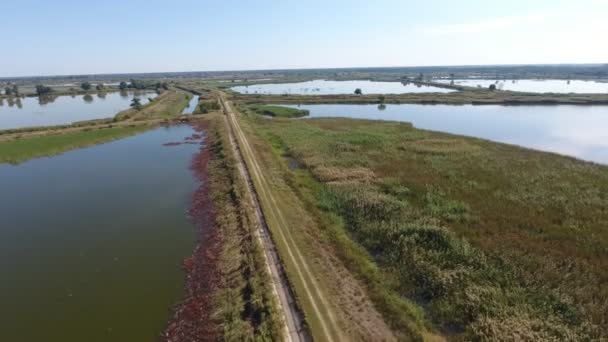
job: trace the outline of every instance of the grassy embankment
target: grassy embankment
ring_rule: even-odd
[[[17,163],[39,157],[56,155],[69,150],[85,147],[119,139],[128,136],[140,133],[150,128],[150,126],[138,125],[140,126],[130,126],[110,128],[102,128],[76,131],[62,134],[54,134],[0,142],[0,163]]]
[[[278,155],[288,156],[299,164],[294,170],[274,176],[282,177],[308,206],[308,213],[314,216],[346,265],[366,285],[370,296],[393,329],[415,331],[431,324],[447,337],[469,340],[524,339],[582,340],[607,336],[608,282],[608,211],[608,168],[564,157],[481,140],[419,130],[407,124],[342,119],[284,120],[253,118],[247,121]],[[293,163],[284,160],[282,168]]]
[[[325,340],[326,335],[334,336],[334,340],[383,340],[429,338],[437,337],[428,332],[430,325],[424,318],[421,311],[408,301],[391,294],[380,291],[372,293],[366,290],[366,285],[353,270],[351,261],[341,258],[341,250],[334,248],[333,243],[334,232],[326,228],[312,209],[313,204],[302,196],[302,190],[294,186],[288,166],[284,164],[281,156],[273,152],[272,148],[255,134],[254,128],[248,120],[240,120],[242,128],[247,136],[260,171],[253,178],[274,241],[281,257],[296,297],[304,313],[314,339]],[[360,270],[376,282],[379,271],[373,263],[367,262]],[[375,304],[376,300],[373,296],[381,297],[385,302],[386,308],[394,313],[389,319],[384,319],[378,311],[382,310]],[[351,243],[348,248],[352,248],[358,253],[365,253]],[[251,158],[246,158],[250,168],[254,169]],[[322,327],[323,322],[329,324],[327,333]],[[262,121],[276,121],[263,119],[256,115]],[[283,119],[276,119],[282,122],[290,122]],[[268,199],[271,195],[278,200]]]
[[[79,122],[69,125],[45,127],[34,127],[0,131],[0,162],[16,163],[37,157],[55,155],[69,150],[98,144],[142,132],[165,122],[172,118],[177,118],[186,106],[191,95],[184,92],[174,90],[165,92],[139,110],[133,108],[120,112],[112,119],[104,119]]]
[[[226,341],[265,340],[272,341],[280,340],[280,318],[271,288],[271,281],[265,266],[263,252],[254,235],[256,228],[253,209],[247,204],[245,185],[239,174],[231,151],[226,130],[221,116],[216,114],[209,117],[210,123],[207,139],[207,143],[211,145],[212,158],[209,162],[211,200],[215,216],[215,229],[219,230],[221,251],[217,259],[217,268],[220,273],[220,281],[213,297],[217,319],[221,326],[220,336]]]
[[[608,104],[608,94],[540,94],[505,91],[471,90],[446,93],[420,93],[390,94],[384,95],[382,102],[395,104],[404,103],[435,104],[475,104],[479,105],[488,104],[521,105],[528,105],[532,104],[547,105],[568,104],[589,105]],[[380,103],[379,95],[267,95],[233,94],[235,98],[243,102],[259,104],[264,103],[275,104],[279,103],[290,104],[302,104],[361,103]]]
[[[258,114],[263,115],[274,117],[289,118],[294,118],[308,116],[310,111],[306,110],[302,110],[294,108],[280,106],[266,105],[249,105],[248,109]]]

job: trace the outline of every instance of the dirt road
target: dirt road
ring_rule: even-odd
[[[303,315],[297,305],[290,287],[279,256],[270,235],[268,226],[260,205],[259,200],[245,162],[235,132],[238,130],[233,126],[238,124],[234,119],[232,111],[222,96],[219,96],[220,102],[225,115],[224,120],[229,133],[232,150],[237,161],[237,166],[241,175],[245,180],[247,185],[246,190],[251,203],[255,209],[256,217],[259,228],[256,231],[256,236],[264,250],[266,265],[273,281],[272,288],[281,310],[284,326],[284,335],[287,341],[311,341],[312,339],[306,328]]]

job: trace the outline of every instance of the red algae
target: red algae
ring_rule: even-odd
[[[192,255],[183,261],[182,266],[186,274],[185,293],[182,301],[175,305],[172,309],[173,314],[163,335],[163,339],[168,342],[214,341],[218,338],[217,321],[212,317],[213,309],[213,294],[217,286],[219,279],[216,260],[220,250],[220,235],[214,224],[214,213],[209,195],[208,168],[208,163],[212,156],[209,145],[202,142],[192,142],[202,139],[202,133],[207,127],[207,123],[192,123],[194,128],[198,133],[189,138],[190,142],[202,144],[200,150],[193,158],[191,168],[199,183],[193,195],[189,213],[197,231],[197,242]],[[164,146],[173,146],[171,142]]]

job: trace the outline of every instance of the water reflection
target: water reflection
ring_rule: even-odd
[[[608,83],[604,82],[577,80],[544,80],[528,79],[510,80],[470,79],[451,80],[443,79],[441,80],[435,80],[440,83],[451,83],[470,87],[487,88],[493,84],[500,90],[520,91],[524,92],[545,93],[608,93]]]
[[[278,94],[323,95],[353,94],[356,89],[361,89],[363,94],[392,94],[413,93],[436,92],[445,93],[455,91],[450,89],[428,86],[406,82],[379,82],[364,80],[342,81],[315,80],[306,82],[290,83],[262,84],[232,87],[233,91],[246,94]]]
[[[38,96],[38,103],[40,106],[44,106],[51,103],[55,102],[55,100],[59,97],[57,96],[49,95],[45,95],[43,96]],[[74,98],[74,96],[71,97]]]
[[[0,164],[0,216],[4,223],[0,232],[0,299],[2,312],[2,341],[156,341],[168,319],[169,307],[182,296],[184,275],[179,266],[184,257],[191,253],[194,240],[194,229],[185,214],[195,182],[188,167],[193,154],[200,146],[187,144],[163,148],[162,143],[181,141],[195,133],[188,125],[154,130],[118,141],[70,152],[51,158],[36,159],[16,166]]]
[[[401,105],[388,105],[383,109],[376,105],[303,105],[299,107],[310,111],[310,117],[344,117],[411,122],[419,128],[477,137],[572,156],[591,161],[608,164],[608,106],[576,106],[570,105],[548,106],[509,106],[487,105],[480,106],[466,105],[461,106],[405,104]]]
[[[38,97],[10,98],[5,99],[8,106],[0,106],[0,130],[33,126],[40,126],[68,124],[77,121],[106,118],[113,116],[121,110],[128,109],[132,98],[136,95],[132,92],[126,92],[121,94],[115,93],[98,94],[97,97],[104,100],[95,100],[91,94],[65,96],[47,95]],[[148,99],[158,96],[153,92],[143,94],[142,105],[148,103]]]

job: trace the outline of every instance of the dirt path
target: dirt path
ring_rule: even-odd
[[[256,237],[263,248],[267,269],[273,281],[272,287],[273,293],[278,300],[282,313],[282,317],[284,324],[284,335],[287,341],[310,341],[312,340],[305,326],[304,318],[297,305],[290,287],[280,259],[273,243],[270,237],[268,226],[261,209],[257,195],[254,189],[253,183],[248,171],[232,125],[229,117],[233,115],[222,99],[221,104],[225,112],[224,120],[227,127],[231,144],[232,150],[237,161],[237,166],[241,175],[246,182],[246,190],[249,198],[254,207],[258,224],[260,229],[256,230]]]
[[[242,162],[248,161],[243,167],[251,185],[253,185],[253,179],[257,180],[257,187],[250,190],[267,203],[269,208],[263,213],[277,225],[274,237],[285,248],[284,254],[285,261],[293,266],[297,279],[302,285],[303,291],[299,294],[311,307],[319,326],[314,328],[320,329],[319,333],[328,341],[337,341],[344,340],[344,335],[339,326],[329,300],[327,300],[315,276],[311,270],[292,234],[283,214],[277,204],[278,202],[271,190],[255,157],[254,153],[229,104],[222,93],[219,98],[225,114],[225,118],[236,142],[240,148]],[[268,235],[269,245],[265,244],[265,249],[275,250]],[[256,204],[256,209],[261,211],[259,200]],[[288,287],[287,281],[282,281],[282,286]],[[269,234],[267,228],[265,234]]]

